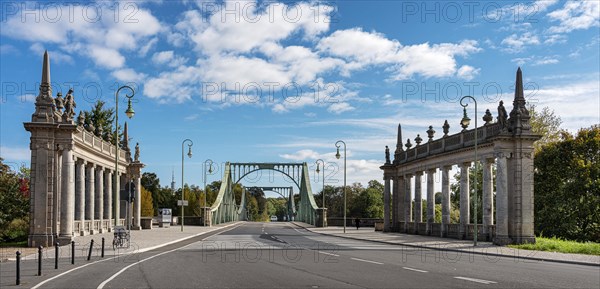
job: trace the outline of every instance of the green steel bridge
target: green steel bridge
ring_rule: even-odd
[[[243,178],[252,178],[251,175],[264,170],[269,170],[281,173],[288,178],[300,192],[300,199],[297,210],[294,203],[293,190],[291,188],[287,197],[291,199],[288,203],[289,208],[294,215],[294,220],[318,226],[323,226],[323,221],[326,217],[326,209],[317,207],[311,188],[307,163],[233,163],[227,162],[225,166],[220,189],[216,199],[210,209],[210,224],[218,224],[235,221],[248,220],[247,207],[245,195],[243,193],[239,204],[236,203],[233,189],[235,184],[239,183]],[[290,187],[260,187],[266,190],[276,190]],[[261,177],[259,173],[255,180]]]

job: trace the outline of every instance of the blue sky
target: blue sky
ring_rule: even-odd
[[[341,138],[348,146],[348,183],[380,179],[385,145],[395,148],[397,124],[402,122],[404,138],[425,137],[428,126],[433,125],[439,138],[444,120],[449,119],[451,133],[458,132],[462,109],[457,101],[463,95],[474,95],[479,101],[479,117],[489,108],[495,116],[498,100],[504,100],[510,110],[516,69],[522,66],[527,100],[541,107],[548,106],[563,119],[563,127],[573,132],[580,128],[600,123],[600,6],[598,1],[537,1],[518,4],[512,1],[459,2],[447,1],[301,1],[230,1],[37,2],[3,1],[1,5],[0,76],[2,85],[0,155],[14,166],[29,163],[29,135],[21,124],[30,120],[40,79],[43,51],[49,50],[54,94],[74,87],[77,110],[89,108],[98,98],[113,106],[115,87],[128,83],[136,88],[135,117],[129,121],[130,134],[140,145],[145,171],[157,173],[163,185],[168,185],[174,170],[178,187],[181,182],[181,142],[187,138],[194,140],[194,157],[186,160],[186,182],[200,185],[202,181],[202,163],[207,157],[217,162],[308,162],[313,170],[318,157],[336,167],[334,143]],[[325,178],[328,184],[340,184],[342,176],[338,170]],[[321,190],[320,182],[313,184],[313,191]],[[220,179],[215,173],[208,181]],[[271,185],[265,180],[258,185]]]

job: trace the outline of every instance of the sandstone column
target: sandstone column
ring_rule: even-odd
[[[450,191],[449,172],[452,166],[444,166],[440,169],[442,169],[442,188],[441,186],[442,194],[442,204],[441,237],[447,237],[448,231],[447,233],[448,225],[451,221],[450,215],[451,213]]]
[[[508,190],[507,192],[508,185],[507,162],[507,156],[503,153],[497,153],[496,172],[496,236],[494,240],[494,243],[502,245],[511,243],[508,232]]]
[[[98,166],[95,171],[96,175],[96,180],[95,185],[96,183],[95,194],[95,219],[99,220],[99,227],[98,229],[100,233],[104,233],[103,227],[104,199],[103,201],[104,191],[104,176],[102,167]]]
[[[86,202],[85,206],[86,210],[86,219],[90,221],[90,226],[89,230],[90,234],[94,234],[94,225],[95,203],[95,164],[90,163],[87,169],[86,195]]]
[[[398,222],[405,222],[404,210],[406,189],[405,180],[403,176],[399,176],[396,178],[398,182],[397,189],[398,190],[397,195],[398,196],[395,202],[397,203],[397,210]],[[403,228],[399,227],[398,229],[400,232]]]
[[[390,178],[386,177],[384,181],[384,231],[389,233],[390,229]]]
[[[80,235],[84,235],[85,229],[85,219],[86,187],[86,181],[85,170],[86,162],[82,159],[78,159],[76,166],[76,173],[77,171],[76,180],[76,187],[75,185],[76,193],[75,218],[80,222],[79,233]]]
[[[483,163],[483,181],[482,190],[483,194],[482,198],[483,220],[483,235],[487,238],[491,237],[490,235],[489,226],[494,225],[493,218],[493,187],[492,164],[494,161],[494,159],[486,159]]]
[[[113,194],[113,182],[112,184],[113,176],[113,172],[109,169],[107,168],[106,172],[105,181],[105,204],[104,208],[105,212],[104,211],[105,218],[109,220],[109,224],[108,227],[110,232],[112,230],[111,229],[114,225],[113,217],[112,214],[113,210],[112,206],[113,204],[112,200]]]
[[[391,212],[392,216],[391,221],[391,228],[392,230],[396,230],[399,219],[398,212],[398,203],[397,201],[399,197],[398,196],[398,177],[394,176],[392,176],[393,185],[392,188],[392,196],[391,200],[392,204]]]
[[[135,193],[134,210],[135,214],[134,215],[134,228],[139,229],[141,229],[141,179],[139,175],[135,177]]]
[[[460,175],[460,219],[459,238],[463,239],[467,239],[467,227],[470,221],[470,197],[469,174],[470,162],[466,162],[461,164]]]
[[[60,237],[65,237],[69,242],[73,236],[73,226],[75,207],[75,184],[74,180],[75,174],[75,169],[72,149],[70,144],[63,149],[62,164],[62,186],[60,220]]]
[[[412,195],[411,182],[412,174],[407,174],[405,177],[405,183],[404,206],[404,212],[405,224],[404,231],[405,233],[409,233],[409,222],[412,222]]]
[[[422,177],[421,179],[423,172],[419,171],[415,173],[415,198],[414,203],[415,201],[414,207],[415,205],[414,212],[414,219],[415,225],[414,229],[415,233],[419,234],[419,225],[422,221],[422,189],[421,191],[422,185]]]
[[[432,235],[432,225],[435,221],[435,209],[434,186],[434,176],[437,169],[431,169],[427,171],[427,224],[426,229],[427,235]]]

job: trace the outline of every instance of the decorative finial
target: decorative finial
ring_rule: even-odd
[[[485,115],[484,115],[482,119],[486,122],[485,123],[484,125],[486,125],[490,124],[493,119],[493,117],[489,109],[486,109]]]
[[[434,126],[430,125],[428,130],[426,132],[428,135],[429,141],[430,143],[433,139],[434,135],[436,131],[432,129],[434,128],[432,127]]]
[[[509,130],[514,134],[519,134],[523,131],[530,131],[530,126],[529,121],[530,117],[529,113],[525,106],[526,102],[524,95],[524,91],[522,77],[522,72],[519,66],[516,75],[515,90],[515,94],[513,102],[513,108],[510,113],[509,123],[510,121]]]
[[[80,111],[77,119],[78,126],[82,127],[84,124],[84,117],[82,111]]]
[[[446,119],[442,127],[443,129],[443,133],[444,133],[443,137],[447,137],[447,136],[449,132],[449,128],[450,128],[449,124],[447,120]]]
[[[407,143],[405,145],[407,149],[407,150],[411,148],[412,147],[412,143],[411,145],[410,139],[407,139]]]
[[[419,134],[418,134],[416,138],[415,139],[416,146],[420,145],[420,144],[422,141],[422,139]]]

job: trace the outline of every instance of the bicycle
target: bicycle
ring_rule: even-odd
[[[122,226],[116,226],[114,230],[113,246],[113,250],[117,248],[118,247],[125,247],[129,248],[130,238],[129,232]]]

